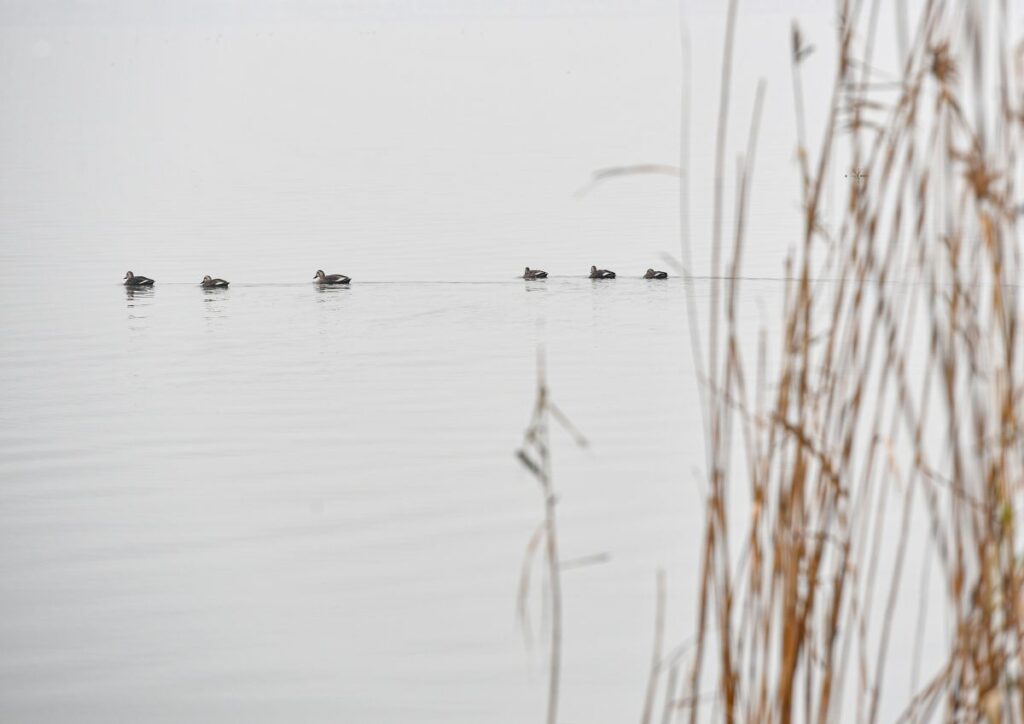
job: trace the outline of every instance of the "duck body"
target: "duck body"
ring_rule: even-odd
[[[530,280],[542,279],[547,278],[548,274],[547,272],[542,270],[536,269],[530,269],[529,267],[525,267],[523,279]]]
[[[594,279],[615,279],[616,275],[614,271],[599,269],[595,266],[592,265],[589,278]]]
[[[217,278],[212,278],[208,275],[205,275],[200,285],[205,288],[225,288],[229,286],[229,282],[223,279]]]
[[[318,270],[313,280],[322,285],[332,285],[347,284],[351,281],[349,277],[341,274],[325,274],[322,270]]]
[[[666,272],[652,269],[648,269],[645,274],[643,278],[646,279],[667,279],[668,275]]]
[[[139,275],[135,275],[129,270],[124,277],[124,285],[127,287],[140,287],[151,286],[154,284],[154,280],[144,276]]]

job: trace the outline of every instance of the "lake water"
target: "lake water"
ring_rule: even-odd
[[[607,562],[565,571],[565,648],[562,721],[631,721],[641,706],[652,637],[656,570],[668,571],[669,644],[682,642],[693,630],[702,510],[701,418],[685,320],[683,282],[555,276],[545,281],[353,281],[350,288],[319,288],[308,279],[278,284],[233,283],[227,290],[204,290],[195,282],[159,280],[152,290],[127,291],[114,279],[48,287],[8,277],[3,287],[4,342],[0,362],[5,404],[0,411],[0,713],[12,721],[104,721],[124,717],[149,721],[542,721],[546,687],[538,578],[531,597],[532,649],[516,621],[516,595],[524,551],[543,511],[538,486],[513,457],[532,410],[538,344],[544,344],[553,399],[590,441],[583,450],[563,431],[553,436],[563,559],[607,554]],[[747,281],[741,323],[753,336],[782,298],[782,282]],[[696,282],[697,301],[707,300],[708,282]]]
[[[116,712],[150,720],[407,720],[410,715],[440,721],[537,720],[544,701],[543,652],[525,647],[514,617],[520,562],[542,510],[538,488],[512,458],[531,411],[537,344],[545,342],[554,399],[591,441],[589,450],[576,449],[567,434],[554,436],[564,556],[609,553],[609,563],[566,572],[566,720],[636,710],[643,690],[657,567],[686,570],[697,551],[679,546],[701,524],[692,472],[702,463],[695,381],[685,344],[681,281],[551,279],[541,282],[353,282],[350,288],[322,289],[311,283],[244,284],[210,292],[192,283],[158,282],[152,290],[127,291],[113,282],[61,285],[59,294],[9,279],[4,292],[4,410],[0,411],[2,668],[5,719],[108,721]],[[673,579],[677,613],[689,625],[688,576]]]

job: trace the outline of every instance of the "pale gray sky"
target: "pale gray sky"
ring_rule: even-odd
[[[125,256],[164,260],[183,274],[194,261],[173,250],[195,243],[215,267],[233,268],[258,281],[294,258],[286,240],[297,235],[308,241],[311,256],[342,244],[349,274],[379,279],[440,273],[454,266],[477,278],[522,267],[521,260],[572,270],[598,256],[608,264],[644,264],[678,250],[677,185],[668,177],[634,178],[604,185],[580,200],[574,194],[597,168],[636,163],[678,163],[681,67],[679,5],[672,0],[577,2],[427,3],[221,2],[7,2],[0,3],[0,98],[0,243],[8,256],[53,263],[76,253],[119,268]],[[814,2],[741,2],[729,134],[729,172],[745,141],[758,79],[768,84],[751,211],[753,237],[747,258],[748,272],[776,276],[799,224],[794,119],[789,66],[789,22],[797,14],[819,52],[804,68],[810,129],[819,129],[832,71],[833,17]],[[689,2],[693,63],[691,169],[696,263],[703,264],[711,211],[711,159],[718,102],[724,3]],[[731,209],[732,180],[726,180],[726,209]]]
[[[677,16],[682,5],[689,13],[712,14],[720,12],[726,3],[714,0],[562,0],[553,2],[542,0],[495,0],[489,3],[470,0],[433,0],[429,2],[415,2],[411,0],[250,0],[179,0],[173,3],[154,0],[3,0],[0,4],[0,21],[7,24],[38,23],[50,24],[141,23],[188,24],[192,23],[289,22],[373,21],[387,19],[442,19],[505,17],[644,16]],[[792,15],[832,13],[831,4],[812,0],[751,0],[742,4],[742,12]]]

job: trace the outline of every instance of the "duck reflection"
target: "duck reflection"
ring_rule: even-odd
[[[329,285],[313,284],[316,291],[316,300],[318,305],[318,309],[322,311],[322,319],[329,320],[339,318],[334,315],[340,315],[347,304],[346,296],[350,293],[350,289],[348,285]]]
[[[325,303],[340,300],[340,295],[348,294],[351,290],[349,286],[338,284],[316,284],[314,287],[318,295],[318,303]]]
[[[146,325],[147,309],[152,303],[155,292],[153,287],[149,286],[141,287],[125,287],[127,317],[130,323],[129,327],[133,333],[144,329]]]
[[[209,321],[227,317],[227,301],[230,297],[229,287],[225,286],[204,286],[202,290],[204,314],[205,318]]]
[[[130,309],[148,306],[154,296],[155,292],[154,287],[124,287],[127,301],[127,307]]]

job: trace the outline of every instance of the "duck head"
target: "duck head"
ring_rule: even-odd
[[[125,276],[124,278],[125,280],[129,280],[133,278],[134,276],[133,272],[131,271],[127,271]]]
[[[322,279],[326,276],[323,270],[318,270],[315,275],[314,279]]]
[[[212,282],[212,279],[210,275],[205,275],[203,278],[203,283],[208,283]]]

